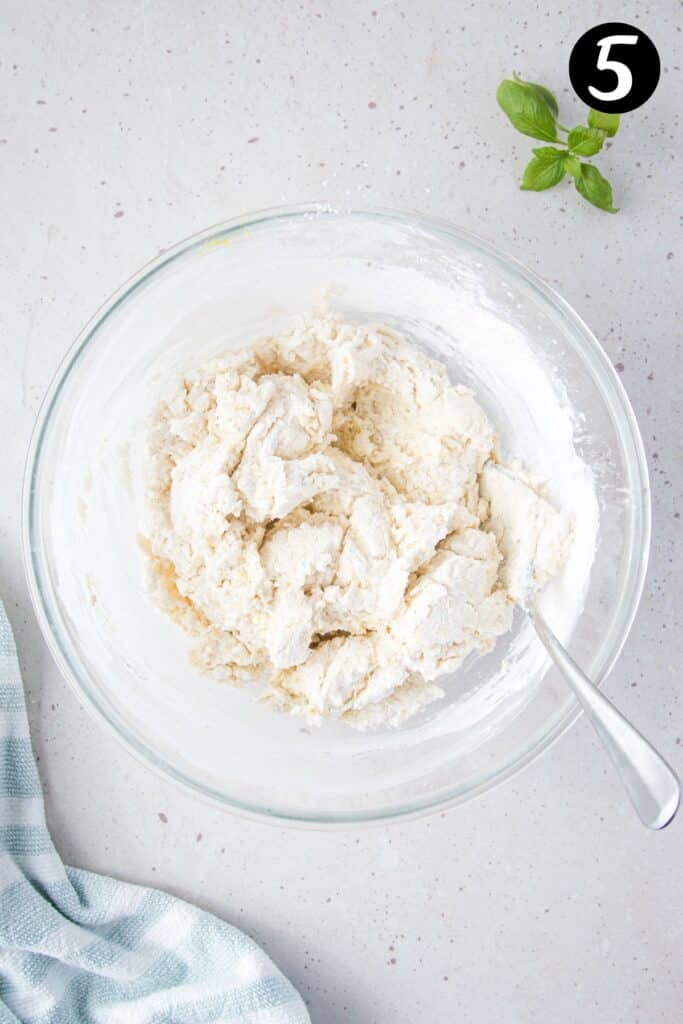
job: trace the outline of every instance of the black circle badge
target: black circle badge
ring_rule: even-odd
[[[594,109],[606,113],[624,113],[635,109],[647,101],[654,92],[660,78],[660,59],[656,48],[650,38],[640,29],[624,23],[605,23],[588,30],[574,45],[569,62],[569,74],[572,86],[581,100]]]

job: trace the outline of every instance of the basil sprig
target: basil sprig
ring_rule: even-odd
[[[522,80],[515,74],[512,79],[506,79],[497,87],[497,101],[516,129],[527,136],[557,145],[534,148],[533,157],[525,169],[521,185],[522,190],[542,191],[557,185],[568,176],[572,178],[579,194],[599,209],[612,213],[618,212],[614,206],[611,186],[596,167],[580,158],[593,156],[602,150],[606,137],[613,137],[619,129],[620,118],[618,114],[606,114],[590,109],[586,124],[567,129],[558,122],[559,109],[555,96],[544,86]]]

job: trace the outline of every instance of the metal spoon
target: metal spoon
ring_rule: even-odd
[[[650,744],[621,714],[578,667],[546,623],[532,599],[526,601],[526,610],[545,649],[576,695],[613,762],[631,801],[643,824],[653,830],[662,829],[672,821],[679,807],[680,789],[678,778],[671,768]]]

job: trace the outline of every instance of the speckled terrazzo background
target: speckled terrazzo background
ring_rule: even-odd
[[[581,722],[546,756],[504,787],[469,805],[429,820],[356,833],[320,834],[273,830],[208,809],[138,766],[79,706],[52,664],[32,616],[20,558],[19,501],[24,452],[41,396],[64,351],[91,312],[140,265],[180,237],[235,214],[275,203],[330,197],[406,207],[445,216],[499,244],[547,278],[592,326],[622,375],[641,425],[653,475],[654,541],[646,593],[628,645],[606,690],[683,771],[681,704],[681,441],[680,366],[682,23],[679,2],[541,5],[531,2],[358,2],[90,3],[5,0],[2,14],[0,152],[4,198],[0,321],[0,586],[16,631],[29,692],[32,729],[54,837],[68,862],[167,888],[237,923],[265,946],[307,998],[314,1024],[518,1024],[654,1024],[683,1018],[682,821],[661,835],[646,834],[636,823],[586,723]],[[664,69],[659,89],[646,107],[624,118],[622,131],[599,163],[613,181],[620,214],[609,218],[578,201],[568,186],[540,196],[518,193],[516,182],[531,144],[515,134],[494,105],[495,86],[513,68],[556,89],[567,120],[584,110],[569,90],[566,64],[571,45],[589,26],[616,17],[643,26],[659,48]]]

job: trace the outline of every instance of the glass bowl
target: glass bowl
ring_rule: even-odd
[[[143,761],[200,794],[238,812],[292,823],[335,826],[416,815],[470,798],[501,782],[537,756],[578,717],[578,704],[542,652],[522,612],[491,654],[470,660],[443,683],[447,696],[398,729],[360,734],[337,722],[312,729],[296,718],[277,714],[255,701],[253,695],[200,676],[187,659],[188,639],[146,597],[137,533],[140,496],[132,450],[139,441],[155,393],[171,370],[283,327],[293,315],[324,301],[353,319],[386,321],[446,362],[453,379],[473,386],[505,442],[513,425],[496,399],[496,385],[505,386],[505,365],[518,367],[516,352],[530,354],[528,386],[518,393],[520,421],[532,420],[538,393],[572,416],[557,445],[570,447],[592,488],[594,545],[573,577],[574,613],[562,618],[551,585],[543,595],[545,612],[579,664],[599,683],[611,669],[627,637],[641,595],[649,545],[650,515],[648,479],[642,443],[630,405],[612,366],[589,329],[562,299],[523,266],[449,223],[388,211],[351,210],[315,205],[252,214],[209,229],[162,254],[121,288],[83,329],[59,369],[42,406],[28,454],[24,491],[24,556],[33,601],[44,636],[61,670],[83,702]],[[552,496],[560,474],[544,427],[529,431],[520,457],[546,479]],[[476,371],[476,352],[486,354],[495,341],[500,355],[489,359],[489,377]]]

